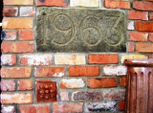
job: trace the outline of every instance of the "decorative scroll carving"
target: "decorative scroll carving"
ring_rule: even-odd
[[[127,37],[125,20],[124,15],[124,13],[117,11],[98,10],[84,9],[68,9],[48,8],[40,8],[39,12],[41,13],[37,16],[37,36],[36,40],[37,44],[37,50],[43,52],[97,52],[125,52],[126,50],[126,44],[125,44]]]

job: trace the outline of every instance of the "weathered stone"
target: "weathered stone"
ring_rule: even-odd
[[[110,111],[111,112],[115,112],[116,110],[116,106],[115,108],[116,102],[114,101],[107,101],[105,102],[99,102],[89,103],[87,106],[87,110],[86,111],[87,113],[92,112],[96,112],[97,113],[97,112],[101,113],[105,112],[103,113],[108,113]]]
[[[114,52],[118,51],[119,52],[125,52],[126,50],[126,41],[127,37],[125,20],[124,13],[123,13],[119,11],[107,10],[85,9],[70,9],[44,8],[40,8],[39,13],[37,17],[37,34],[36,38],[37,50],[40,52],[107,52],[109,51]]]
[[[104,89],[103,92],[104,99],[110,100],[114,100],[123,99],[125,98],[125,91],[127,90],[123,89],[116,89],[112,88],[114,89]]]
[[[91,92],[87,91],[77,91],[73,93],[72,96],[72,100],[75,101],[100,101],[102,97],[101,98],[101,93],[97,91],[91,91],[93,92],[89,91]]]

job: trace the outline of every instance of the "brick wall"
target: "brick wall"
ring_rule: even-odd
[[[63,0],[4,0],[5,8],[4,6],[3,32],[1,36],[3,41],[1,47],[2,54],[1,59],[1,75],[2,79],[1,84],[2,94],[1,98],[2,106],[2,113],[12,113],[16,112],[27,113],[66,113],[70,112],[72,113],[76,112],[87,113],[91,110],[104,109],[110,111],[116,110],[118,113],[124,111],[125,98],[126,76],[127,68],[123,65],[123,61],[128,58],[131,59],[142,59],[153,58],[153,0],[138,0],[140,1],[127,0]],[[65,8],[70,7],[86,7],[84,8],[92,7],[100,9],[110,9],[123,11],[128,19],[127,26],[129,37],[127,44],[127,53],[70,53],[37,53],[35,38],[35,19],[37,8],[42,6],[57,7],[61,7]],[[58,93],[57,98],[57,102],[51,103],[37,103],[35,96],[35,84],[37,80],[47,80],[56,81]],[[97,109],[93,107],[97,105]]]

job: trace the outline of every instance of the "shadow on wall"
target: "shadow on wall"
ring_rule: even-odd
[[[1,36],[2,29],[2,25],[3,13],[3,0],[0,0],[0,38]],[[2,39],[0,43],[1,45],[2,41]],[[1,53],[0,51],[0,55],[1,57]]]
[[[0,3],[0,23],[2,23],[3,15],[3,0],[1,0]],[[0,34],[2,30],[2,24],[0,24]]]
[[[1,35],[2,29],[2,25],[3,13],[3,0],[1,0],[0,3],[0,37]],[[2,43],[2,40],[1,41]]]

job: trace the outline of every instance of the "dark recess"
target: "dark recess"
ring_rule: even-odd
[[[3,16],[3,0],[0,0],[0,24],[2,22]],[[1,39],[2,26],[0,26],[0,37]],[[0,93],[1,91],[1,85],[0,87]],[[1,44],[2,43],[2,39],[0,43]],[[1,57],[1,53],[0,51],[0,55]],[[0,62],[1,64],[1,60],[0,58]],[[1,78],[0,76],[0,80],[1,82]],[[1,69],[1,65],[0,67]]]

